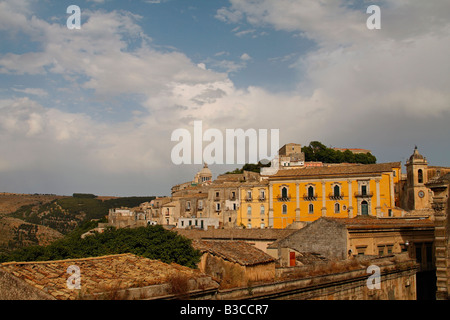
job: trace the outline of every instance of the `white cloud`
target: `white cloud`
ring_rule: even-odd
[[[241,55],[240,59],[246,61],[250,60],[252,59],[250,55],[246,53],[245,53]]]
[[[48,92],[45,91],[45,90],[38,88],[27,88],[23,89],[17,88],[12,88],[13,91],[23,93],[29,95],[33,95],[43,97],[48,96]]]
[[[390,137],[400,144],[421,138],[422,123],[431,124],[427,137],[438,138],[443,133],[448,135],[448,126],[438,129],[432,122],[446,123],[450,116],[449,72],[450,28],[445,16],[447,5],[442,3],[436,8],[428,4],[406,1],[382,1],[382,30],[373,32],[365,27],[367,15],[344,6],[342,1],[243,1],[231,0],[231,7],[218,9],[216,18],[231,24],[246,21],[258,35],[260,26],[307,36],[318,44],[318,49],[304,56],[294,53],[276,59],[290,62],[297,59],[291,66],[302,76],[296,91],[276,93],[254,86],[238,90],[227,75],[244,69],[252,57],[246,52],[231,61],[230,53],[223,51],[200,63],[195,63],[183,53],[155,46],[139,25],[141,17],[124,12],[86,12],[86,17],[79,32],[32,17],[25,4],[0,3],[0,29],[27,34],[40,42],[42,51],[0,55],[0,72],[6,74],[61,74],[79,89],[90,89],[100,96],[140,95],[142,110],[136,110],[130,105],[131,120],[113,123],[93,119],[88,115],[60,111],[52,101],[42,105],[29,98],[11,98],[0,100],[0,142],[9,152],[0,157],[0,170],[11,172],[31,172],[44,174],[54,169],[59,173],[52,177],[54,185],[65,172],[75,181],[84,177],[91,184],[99,187],[102,180],[114,183],[140,179],[150,173],[163,194],[169,191],[170,185],[184,181],[180,174],[191,168],[174,168],[170,161],[170,133],[177,128],[191,129],[193,120],[203,120],[204,126],[223,130],[230,128],[280,129],[281,143],[320,140],[328,144],[365,147],[381,150]],[[46,91],[36,88],[15,87],[10,90],[38,97],[46,97]]]

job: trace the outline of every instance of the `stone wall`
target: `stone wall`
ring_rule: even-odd
[[[233,289],[223,290],[219,290],[214,294],[207,293],[202,299],[216,299],[220,300],[237,299],[245,299],[249,300],[256,299],[283,300],[417,300],[416,279],[417,266],[408,262],[403,264],[399,264],[381,267],[380,288],[368,288],[367,281],[371,275],[365,268],[341,273],[324,275],[271,283],[259,285],[255,285]]]
[[[329,259],[347,259],[347,230],[344,225],[335,222],[324,218],[315,221],[315,222],[299,230],[287,237],[268,247],[270,248],[278,250],[278,257],[282,257],[282,248],[290,248],[299,252],[311,252],[318,253]]]

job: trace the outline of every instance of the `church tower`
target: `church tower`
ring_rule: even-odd
[[[406,164],[407,178],[407,209],[412,210],[418,210],[430,208],[429,190],[425,185],[428,181],[427,172],[428,164],[426,158],[420,154],[416,146],[413,153],[410,157]]]

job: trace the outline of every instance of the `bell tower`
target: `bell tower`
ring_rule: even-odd
[[[407,209],[412,210],[417,210],[430,208],[429,190],[425,185],[428,181],[427,173],[428,163],[425,157],[419,153],[417,146],[415,146],[414,152],[410,157],[406,164],[407,178]]]

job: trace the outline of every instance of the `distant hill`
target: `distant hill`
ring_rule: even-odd
[[[51,228],[45,226],[27,223],[19,219],[5,216],[0,218],[0,252],[6,252],[25,247],[36,245],[44,246],[48,245],[56,240],[63,238],[63,235],[59,232]]]
[[[125,207],[135,207],[140,205],[141,203],[153,200],[155,196],[143,197],[98,197],[94,195],[82,194],[75,194],[71,196],[41,195],[30,195],[22,194],[0,193],[0,252],[3,252],[32,245],[46,245],[57,239],[61,238],[68,234],[84,223],[93,219],[101,219],[107,216],[110,208]]]
[[[29,204],[21,207],[13,213],[10,214],[11,217],[18,218],[30,223],[42,225],[52,228],[63,234],[66,234],[72,231],[78,226],[84,222],[94,219],[101,219],[108,215],[109,209],[121,207],[135,207],[140,205],[141,203],[153,200],[155,196],[143,197],[130,197],[112,198],[105,200],[96,196],[92,197],[85,194],[74,194],[74,196],[61,198],[42,204]]]
[[[0,193],[0,217],[6,214],[12,213],[16,211],[21,207],[25,205],[38,205],[47,203],[52,201],[58,199],[64,198],[65,196],[50,195],[38,194],[27,194],[5,193]]]

